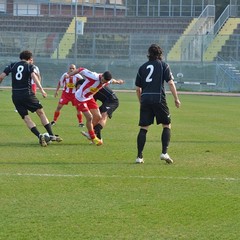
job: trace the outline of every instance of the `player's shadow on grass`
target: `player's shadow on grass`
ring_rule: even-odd
[[[95,161],[97,162],[0,162],[0,165],[40,165],[38,166],[43,165],[131,165],[133,164],[132,160],[131,162],[121,162],[117,161],[111,162],[99,162]],[[134,165],[137,165],[135,162]]]
[[[32,143],[10,142],[3,142],[5,143],[0,143],[0,147],[14,147],[12,148],[21,147],[34,148],[32,147],[40,148],[44,149],[45,147],[41,147],[39,143],[35,143],[31,142]],[[94,146],[93,144],[89,144],[85,142],[84,143],[82,142],[73,143],[67,142],[63,142],[57,143],[59,142],[53,142],[55,143],[50,143],[46,148],[48,147],[62,146]]]
[[[207,144],[205,143],[210,144],[214,144],[225,143],[227,144],[232,143],[236,143],[236,141],[228,140],[230,141],[222,140],[221,139],[219,140],[215,141],[217,140],[208,141],[210,140],[183,140],[179,141],[175,140],[171,142],[174,143],[183,143],[192,144],[190,143],[195,144],[202,144],[200,143]]]

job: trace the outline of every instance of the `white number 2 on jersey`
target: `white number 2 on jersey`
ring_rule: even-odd
[[[152,78],[151,77],[154,70],[154,66],[153,65],[149,65],[145,68],[150,69],[148,76],[147,74],[146,82],[151,82],[152,80]]]

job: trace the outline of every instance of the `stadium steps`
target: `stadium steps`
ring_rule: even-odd
[[[72,48],[75,41],[75,17],[74,17],[71,22],[68,28],[62,38],[58,46],[55,50],[51,57],[53,59],[66,59],[67,56]],[[81,21],[86,22],[86,17],[77,17],[77,21]]]
[[[145,17],[88,17],[88,20],[86,24],[84,29],[84,33],[89,34],[87,33],[102,34],[178,34],[182,34],[184,30],[188,25],[192,18],[188,17],[187,18],[183,17],[176,18],[170,17],[166,18],[162,17],[153,18]]]
[[[180,61],[181,59],[181,46],[184,41],[186,38],[186,37],[192,29],[195,24],[197,20],[197,18],[194,18],[190,23],[181,36],[172,48],[169,53],[167,58],[169,62],[170,61]]]
[[[234,29],[236,29],[238,24],[240,20],[239,18],[229,18],[222,28],[211,43],[203,55],[203,60],[206,61],[213,61],[216,57],[218,53],[219,52],[220,52],[222,48],[233,33],[234,31]]]
[[[222,46],[221,52],[218,53],[218,57],[219,56],[224,59],[228,59],[229,57],[230,56],[235,59],[239,59],[238,58],[240,55],[240,48],[238,47],[240,39],[240,20],[239,18],[239,22],[237,26],[237,30],[236,28],[233,33],[230,37],[229,40],[228,39],[223,47]]]

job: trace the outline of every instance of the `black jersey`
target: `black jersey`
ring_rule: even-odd
[[[101,101],[102,103],[106,101],[112,101],[110,100],[114,101],[118,100],[117,96],[115,94],[108,86],[105,86],[99,90],[95,95],[94,93],[94,99],[97,100]]]
[[[27,91],[30,93],[32,93],[31,81],[31,74],[34,70],[35,66],[28,63],[29,62],[24,61],[20,61],[18,62],[12,63],[5,68],[4,70],[4,74],[9,75],[10,72],[12,76],[12,88],[14,94],[14,92],[23,91]]]
[[[166,100],[164,84],[164,81],[168,82],[169,80],[173,79],[173,76],[169,67],[165,62],[159,60],[155,60],[153,61],[149,61],[143,64],[139,69],[136,78],[135,85],[138,87],[142,88],[141,98],[141,102],[148,103],[156,103],[165,102]]]

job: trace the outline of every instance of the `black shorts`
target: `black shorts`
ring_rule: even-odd
[[[14,104],[16,109],[21,117],[24,119],[25,116],[28,115],[28,111],[34,112],[39,109],[43,108],[43,107],[40,103],[35,94],[21,91],[16,92],[18,93],[13,92],[12,96],[12,100]]]
[[[111,99],[113,100],[108,100],[103,103],[99,108],[101,113],[107,112],[109,118],[111,119],[112,117],[112,113],[118,108],[119,104],[119,103],[118,99]]]
[[[156,118],[156,123],[159,124],[165,124],[167,125],[171,123],[171,119],[169,111],[169,109],[166,103],[155,103],[151,104],[141,103],[140,109],[140,113],[139,126],[148,126],[154,123],[154,118]]]

